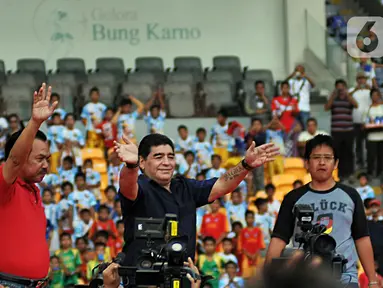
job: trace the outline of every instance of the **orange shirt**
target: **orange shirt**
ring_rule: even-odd
[[[245,250],[251,254],[255,254],[256,253],[260,250],[266,248],[263,237],[262,230],[258,227],[247,227],[242,229],[240,234],[239,237],[237,247],[238,251],[242,251]]]
[[[222,234],[228,232],[229,230],[227,219],[222,213],[215,213],[217,214],[208,213],[203,216],[203,218],[200,232],[204,237],[209,236],[213,237],[217,240]]]
[[[117,231],[116,227],[113,221],[113,220],[108,219],[110,220],[104,221],[96,220],[90,229],[89,234],[89,238],[93,238],[93,237],[97,231],[101,231],[104,230],[108,232],[109,234],[109,239],[114,238],[116,238],[118,234]]]

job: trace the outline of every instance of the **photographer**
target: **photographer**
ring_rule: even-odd
[[[312,178],[312,182],[288,193],[283,200],[266,257],[266,262],[271,262],[272,258],[280,257],[283,250],[295,233],[300,232],[296,225],[296,220],[293,214],[294,206],[298,204],[310,204],[314,211],[314,222],[326,225],[327,229],[325,233],[331,235],[336,241],[336,252],[343,255],[348,261],[345,272],[342,276],[342,283],[347,284],[349,288],[358,287],[358,275],[356,266],[358,259],[358,255],[369,280],[370,287],[378,288],[374,264],[374,257],[368,230],[366,218],[362,201],[356,190],[347,186],[335,182],[332,176],[333,171],[337,168],[339,161],[331,136],[318,135],[306,143],[305,152],[305,164]],[[293,240],[294,247],[299,246]]]
[[[173,178],[176,163],[173,143],[166,135],[156,134],[150,134],[143,138],[138,147],[123,136],[125,144],[115,143],[115,149],[119,157],[127,165],[120,171],[120,195],[125,227],[125,244],[124,250],[126,254],[124,265],[135,265],[138,257],[145,247],[145,242],[133,239],[135,217],[143,217],[164,218],[166,213],[172,213],[177,215],[179,220],[179,233],[188,236],[187,251],[187,256],[194,259],[196,242],[196,209],[213,201],[233,191],[251,170],[273,160],[273,157],[279,154],[278,149],[272,144],[267,144],[256,147],[254,141],[247,151],[243,160],[224,174],[219,179],[215,178],[202,181],[198,181],[180,176]],[[144,173],[138,177],[139,168]]]

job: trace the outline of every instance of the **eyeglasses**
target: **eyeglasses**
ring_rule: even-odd
[[[313,155],[309,157],[311,158],[309,159],[315,160],[313,161],[317,161],[319,162],[322,158],[324,162],[329,162],[333,160],[334,158],[334,156],[332,155]]]

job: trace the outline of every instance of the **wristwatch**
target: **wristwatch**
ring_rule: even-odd
[[[138,167],[139,165],[139,160],[137,160],[137,163],[133,164],[132,164],[125,162],[125,164],[126,168],[133,169]]]
[[[377,281],[372,281],[368,283],[368,287],[370,287],[374,285],[378,285],[380,283]]]
[[[245,160],[244,158],[241,162],[242,165],[246,170],[250,171],[254,169],[254,168],[249,165]]]

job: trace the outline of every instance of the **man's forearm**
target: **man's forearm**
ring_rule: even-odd
[[[217,180],[213,187],[208,200],[210,202],[215,200],[221,197],[226,194],[230,193],[236,189],[240,183],[245,178],[249,171],[244,168],[241,162],[234,167],[230,169]]]
[[[137,182],[138,176],[138,169],[140,168],[131,168],[123,167],[120,172],[119,187],[120,185],[120,193],[124,195],[127,199],[134,201],[137,197],[138,191],[138,186]]]
[[[374,263],[374,259],[373,250],[370,238],[369,236],[366,236],[355,241],[356,248],[362,265],[365,272],[370,282],[371,281],[377,281],[375,268]]]
[[[267,251],[265,260],[265,264],[269,264],[272,260],[273,258],[277,258],[281,256],[283,250],[286,246],[286,244],[282,239],[276,238],[274,238],[276,237],[272,238]]]

